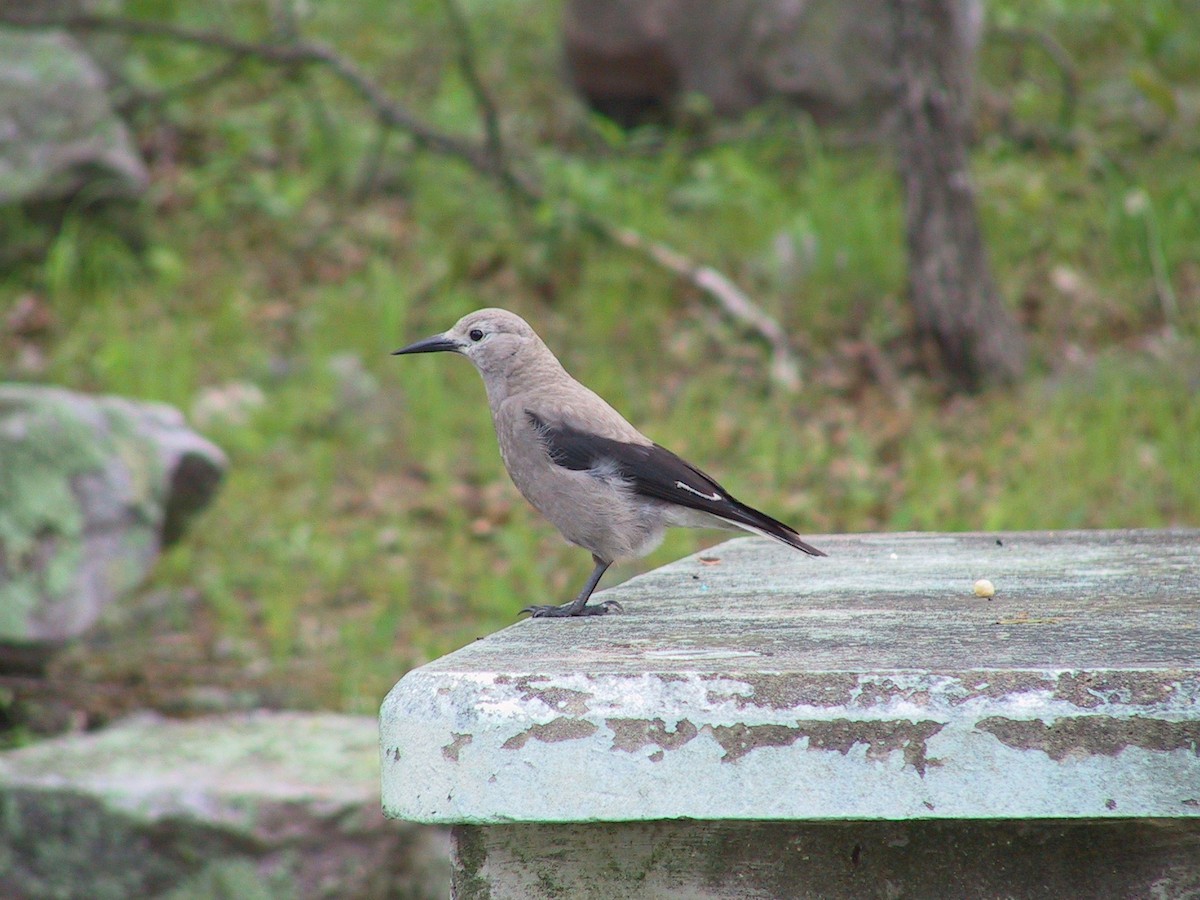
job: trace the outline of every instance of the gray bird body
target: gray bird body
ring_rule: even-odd
[[[791,528],[737,501],[707,475],[645,437],[603,399],[570,376],[525,320],[502,309],[483,309],[466,316],[448,331],[404,348],[396,354],[443,351],[458,352],[472,360],[483,378],[503,462],[516,487],[570,542],[591,551],[597,567],[584,590],[570,605],[527,607],[535,617],[598,614],[609,612],[616,604],[585,605],[604,570],[615,561],[641,557],[658,547],[667,526],[740,528],[768,536],[812,555],[825,555],[801,540]]]

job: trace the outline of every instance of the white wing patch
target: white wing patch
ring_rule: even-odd
[[[675,486],[689,492],[703,499],[715,502],[717,502],[723,499],[719,493],[714,492],[710,495],[701,492],[681,481],[676,481]]]

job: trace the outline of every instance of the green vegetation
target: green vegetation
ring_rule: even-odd
[[[0,274],[0,313],[32,297],[54,316],[48,331],[6,337],[0,375],[161,401],[195,412],[204,432],[231,453],[232,473],[218,503],[162,565],[145,596],[152,614],[79,667],[90,678],[151,678],[164,693],[199,680],[253,686],[257,700],[369,712],[404,669],[511,622],[522,605],[569,595],[591,564],[524,505],[503,474],[476,374],[460,359],[390,359],[387,352],[482,305],[508,306],[530,319],[571,370],[663,443],[700,462],[739,495],[811,533],[883,529],[1018,529],[1200,525],[1200,7],[1168,0],[1003,0],[987,5],[996,25],[1051,34],[1073,57],[1080,83],[1074,121],[1063,127],[1058,76],[1036,45],[988,36],[973,170],[997,283],[1033,336],[1034,366],[1021,388],[974,397],[948,397],[916,371],[908,339],[900,200],[885,152],[844,147],[783,108],[764,109],[742,122],[621,133],[588,117],[560,80],[555,12],[542,3],[466,3],[509,141],[535,161],[550,190],[725,270],[783,322],[806,361],[806,388],[794,397],[769,385],[762,348],[721,321],[700,296],[636,256],[597,241],[567,215],[521,209],[458,162],[418,152],[395,134],[383,142],[356,99],[316,69],[292,78],[252,61],[218,87],[140,113],[134,122],[154,174],[138,240],[83,210],[68,215],[43,258]],[[449,132],[481,132],[440,2],[312,4],[302,29],[357,61],[401,101]],[[128,14],[256,36],[268,27],[266,3],[197,6],[166,0],[130,0]],[[160,41],[136,40],[131,73],[142,87],[179,83],[211,69],[218,56]],[[615,573],[622,578],[723,538],[700,532],[674,534],[653,557]],[[7,222],[34,240],[45,225]],[[1010,105],[1014,124],[1003,125],[997,105]]]

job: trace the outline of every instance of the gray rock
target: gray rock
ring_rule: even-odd
[[[894,35],[887,9],[875,0],[726,0],[568,0],[563,25],[565,53],[573,85],[598,109],[629,125],[649,109],[666,106],[683,94],[694,93],[707,97],[718,114],[737,115],[771,97],[786,97],[820,120],[874,126],[890,105]],[[981,35],[984,9],[980,0],[961,0],[961,44],[972,60]]]
[[[113,111],[106,94],[104,76],[94,61],[71,37],[59,32],[39,32],[0,28],[0,204],[50,201],[73,197],[86,188],[89,200],[139,196],[147,186],[148,174],[123,121]]]
[[[343,715],[264,712],[186,721],[130,720],[101,732],[69,736],[0,754],[0,897],[108,898],[155,897],[195,900],[202,898],[444,898],[449,895],[449,847],[446,832],[384,820],[379,807],[378,731],[374,718]]]
[[[172,407],[107,396],[91,396],[45,386],[0,383],[0,668],[33,664],[63,642],[85,633],[112,603],[138,586],[164,547],[179,539],[191,517],[212,499],[227,464],[222,450],[189,429],[180,413]]]

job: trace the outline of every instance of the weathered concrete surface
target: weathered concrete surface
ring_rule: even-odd
[[[182,898],[445,898],[449,888],[449,847],[445,835],[436,830],[387,822],[378,810],[377,726],[373,718],[329,714],[257,713],[179,722],[149,719],[126,722],[105,731],[57,739],[0,754],[0,897],[115,898],[172,896]]]
[[[812,539],[830,558],[813,560],[756,538],[732,541],[604,592],[624,605],[624,615],[566,621],[525,621],[410,673],[391,691],[381,711],[384,811],[414,821],[464,823],[649,821],[668,818],[800,820],[1198,817],[1200,810],[1200,531],[1150,532],[839,536]],[[996,584],[995,599],[978,599],[971,587],[982,576]]]
[[[1023,898],[1113,900],[1133,898],[1183,898],[1200,896],[1200,820],[1169,823],[1158,820],[1115,820],[1100,822],[1044,820],[984,822],[726,823],[688,822],[570,825],[461,826],[455,829],[455,900],[583,900],[752,900],[862,900],[866,898]]]

